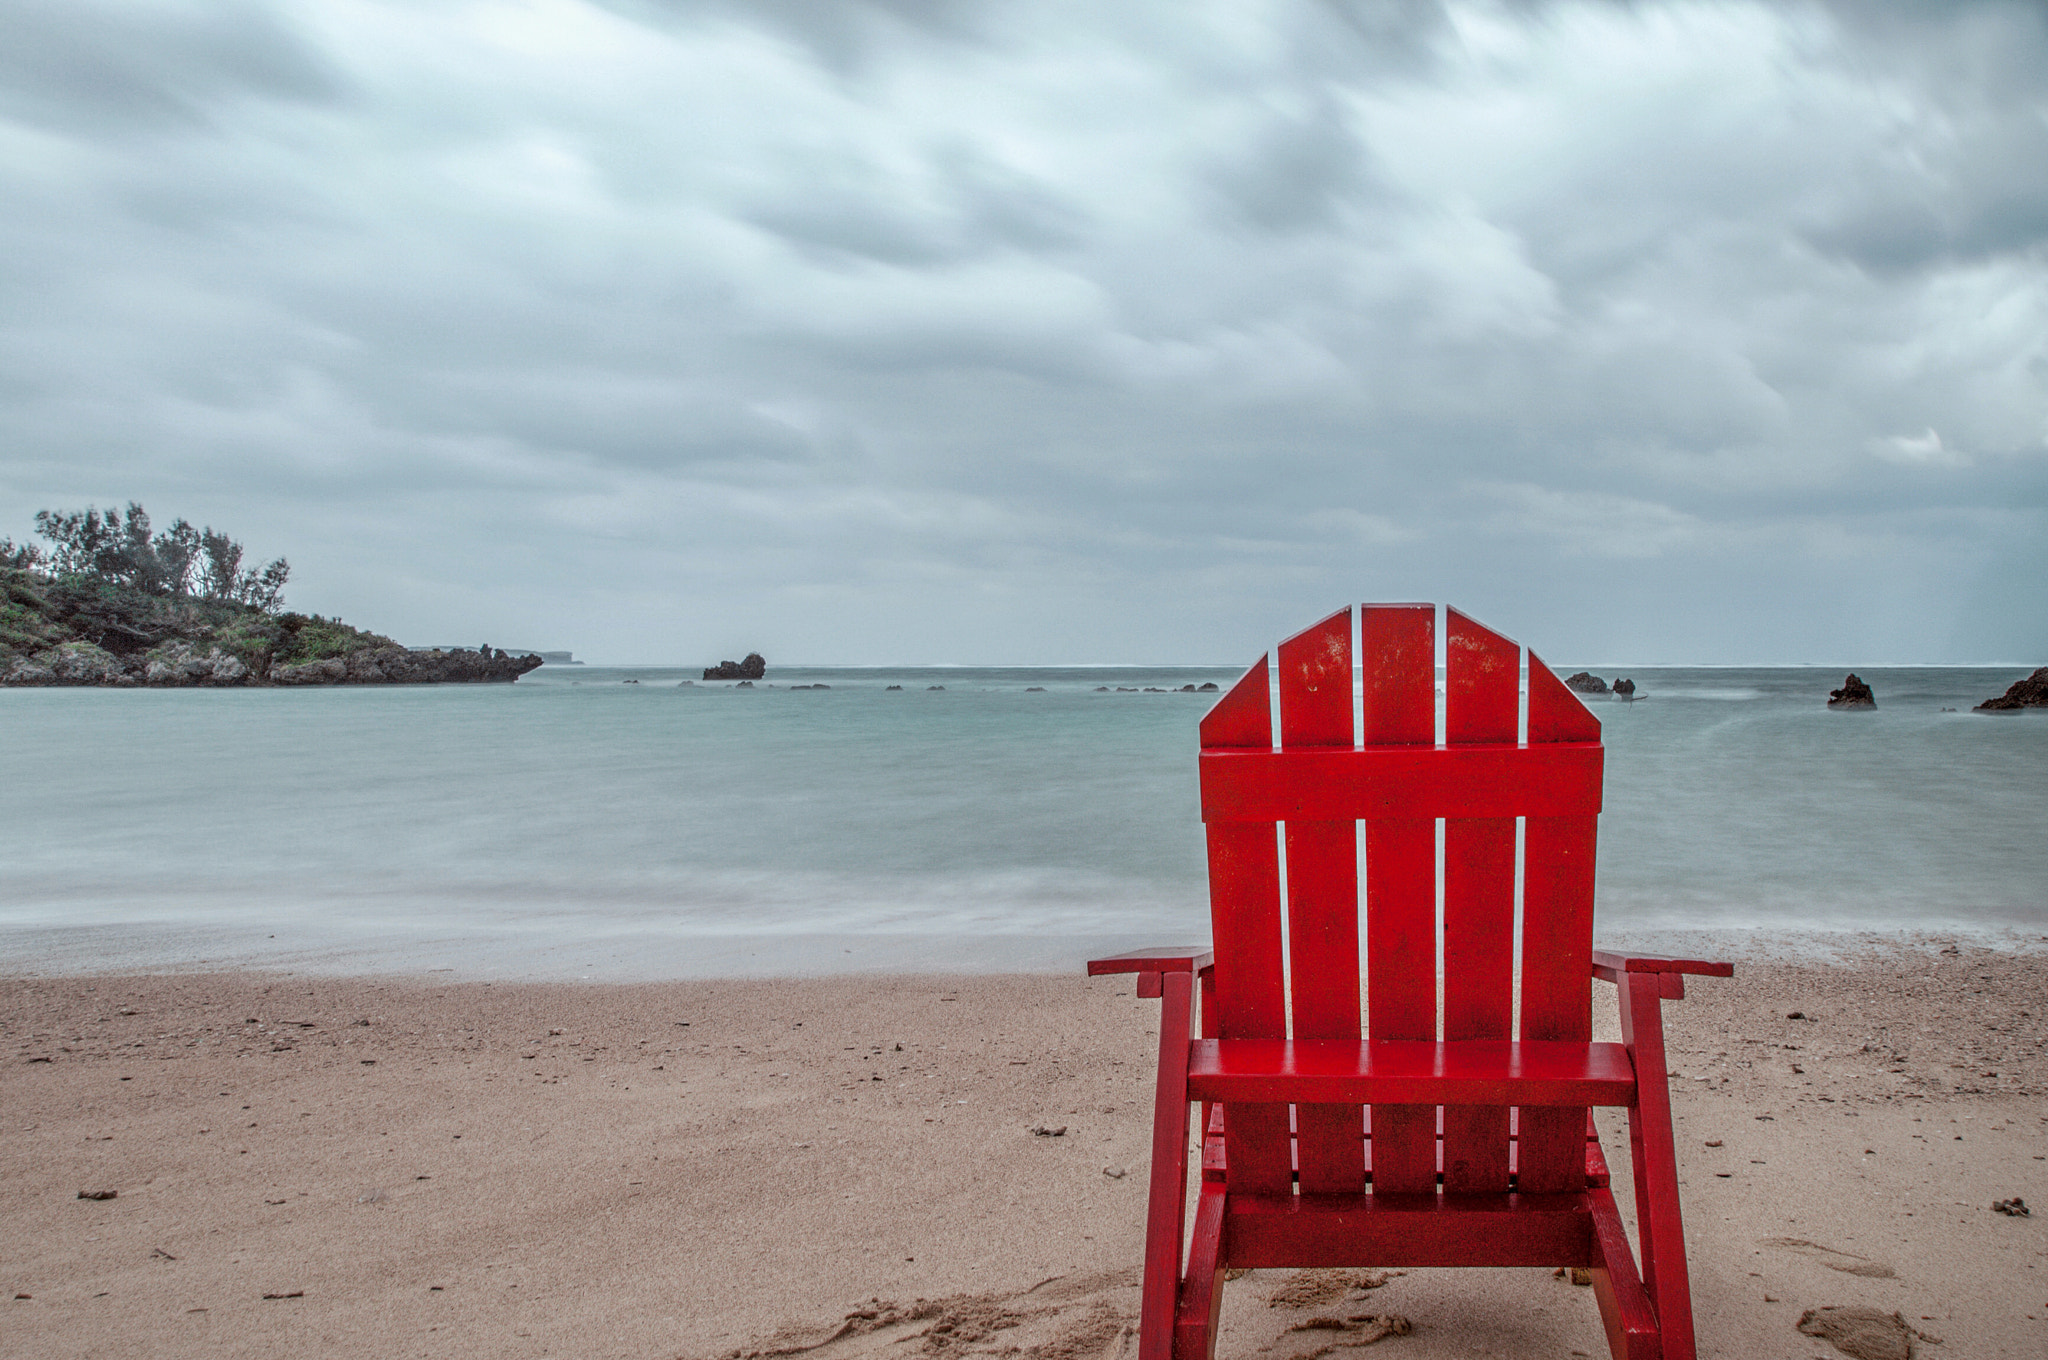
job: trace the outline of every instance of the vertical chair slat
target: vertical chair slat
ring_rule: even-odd
[[[1354,822],[1291,822],[1286,823],[1287,909],[1292,1031],[1296,1039],[1359,1039],[1360,1033],[1356,831]],[[1351,611],[1347,608],[1280,644],[1278,651],[1282,748],[1353,745]],[[1360,1193],[1364,1188],[1362,1105],[1311,1105],[1296,1109],[1299,1186],[1303,1193]]]
[[[1513,955],[1514,819],[1452,819],[1445,821],[1444,942],[1444,1040],[1512,1038]],[[1514,743],[1518,737],[1521,648],[1453,609],[1447,611],[1446,743]],[[1502,1191],[1508,1189],[1509,1113],[1507,1107],[1447,1107],[1444,1111],[1443,1174],[1446,1193]]]
[[[1596,835],[1595,816],[1526,818],[1524,844],[1521,1039],[1587,1041],[1591,1036],[1590,996]],[[1520,1111],[1517,1187],[1524,1192],[1564,1191],[1584,1187],[1583,1109],[1526,1107]],[[1600,724],[1531,650],[1529,654],[1528,743],[1599,740]]]
[[[1435,825],[1430,819],[1376,819],[1367,823],[1363,912],[1367,918],[1367,1006],[1370,1037],[1376,1040],[1436,1038]],[[1368,745],[1434,744],[1435,733],[1434,670],[1434,607],[1413,605],[1365,606],[1360,617],[1364,687],[1363,740]],[[1370,1114],[1374,1192],[1434,1192],[1436,1167],[1435,1114],[1433,1107],[1377,1105]]]
[[[1214,935],[1216,1028],[1220,1038],[1279,1038],[1285,1035],[1285,1001],[1280,939],[1279,865],[1275,829],[1271,824],[1210,822],[1206,826]],[[1259,1193],[1287,1193],[1293,1184],[1286,1105],[1236,1104],[1227,1107],[1225,1126],[1226,1154],[1233,1186]],[[1272,749],[1268,659],[1262,657],[1207,714],[1201,725],[1202,749],[1245,748]]]

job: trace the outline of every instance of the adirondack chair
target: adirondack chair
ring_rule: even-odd
[[[1428,605],[1366,605],[1358,617],[1358,670],[1349,608],[1279,645],[1277,750],[1263,656],[1202,720],[1200,780],[1208,853],[1214,947],[1157,948],[1088,963],[1090,975],[1135,973],[1138,994],[1162,999],[1139,1360],[1205,1360],[1213,1354],[1224,1267],[1564,1266],[1586,1268],[1614,1356],[1693,1360],[1694,1341],[1662,1036],[1661,1001],[1683,997],[1683,974],[1731,975],[1728,964],[1609,953],[1593,949],[1595,838],[1604,758],[1598,720],[1529,652],[1523,711],[1523,648],[1449,609],[1443,740],[1437,734],[1434,606]],[[1626,1108],[1641,1264],[1630,1250],[1589,1106]],[[1617,988],[1623,1044],[1591,1042],[1591,992],[1596,978]],[[1199,1103],[1201,1172],[1190,1234],[1184,1221],[1191,1103]],[[1362,677],[1362,734],[1355,725],[1353,692]]]

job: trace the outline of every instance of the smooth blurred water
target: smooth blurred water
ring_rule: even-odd
[[[1207,937],[1205,883],[1195,775],[1195,725],[1215,695],[1141,691],[1234,678],[1217,669],[781,670],[753,690],[679,682],[689,671],[547,667],[514,685],[221,691],[0,690],[0,968],[147,967],[205,961],[546,976],[646,976],[880,967],[1061,967],[1096,949]],[[2019,677],[2005,670],[1874,669],[1875,714],[1825,710],[1837,670],[1639,669],[1637,702],[1591,700],[1609,744],[1598,902],[1603,930],[2048,928],[2048,714],[1976,715],[1966,710]]]

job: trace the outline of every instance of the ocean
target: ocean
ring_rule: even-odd
[[[694,670],[549,665],[513,685],[249,690],[0,689],[0,968],[11,973],[205,966],[603,979],[896,970],[1068,969],[1094,952],[1207,938],[1205,880],[1195,772],[1196,724],[1216,695],[1180,687],[1233,680],[1231,668],[780,668],[751,690],[690,680]],[[1608,748],[1597,904],[1601,933],[1641,941],[1691,930],[2048,937],[2048,713],[1970,714],[2024,672],[1981,668],[1869,668],[1877,712],[1835,713],[1823,707],[1840,669],[1605,668],[1638,681],[1637,701],[1591,700]]]

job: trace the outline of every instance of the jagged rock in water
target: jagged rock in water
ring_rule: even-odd
[[[2010,711],[2033,707],[2048,707],[2048,667],[2042,667],[2033,672],[2030,676],[2014,683],[2004,694],[1977,705],[1973,711]]]
[[[704,669],[702,678],[706,680],[759,680],[765,676],[766,660],[758,653],[749,653],[743,661],[735,663],[729,660],[721,661],[717,666]]]
[[[1842,688],[1831,691],[1827,706],[1832,709],[1876,709],[1874,694],[1868,685],[1852,672],[1847,675]]]
[[[1602,679],[1587,672],[1582,671],[1567,677],[1565,683],[1569,689],[1579,693],[1592,694],[1609,694],[1608,686]]]
[[[1618,678],[1613,682],[1612,691],[1615,696],[1625,700],[1633,700],[1637,687],[1631,678]]]

